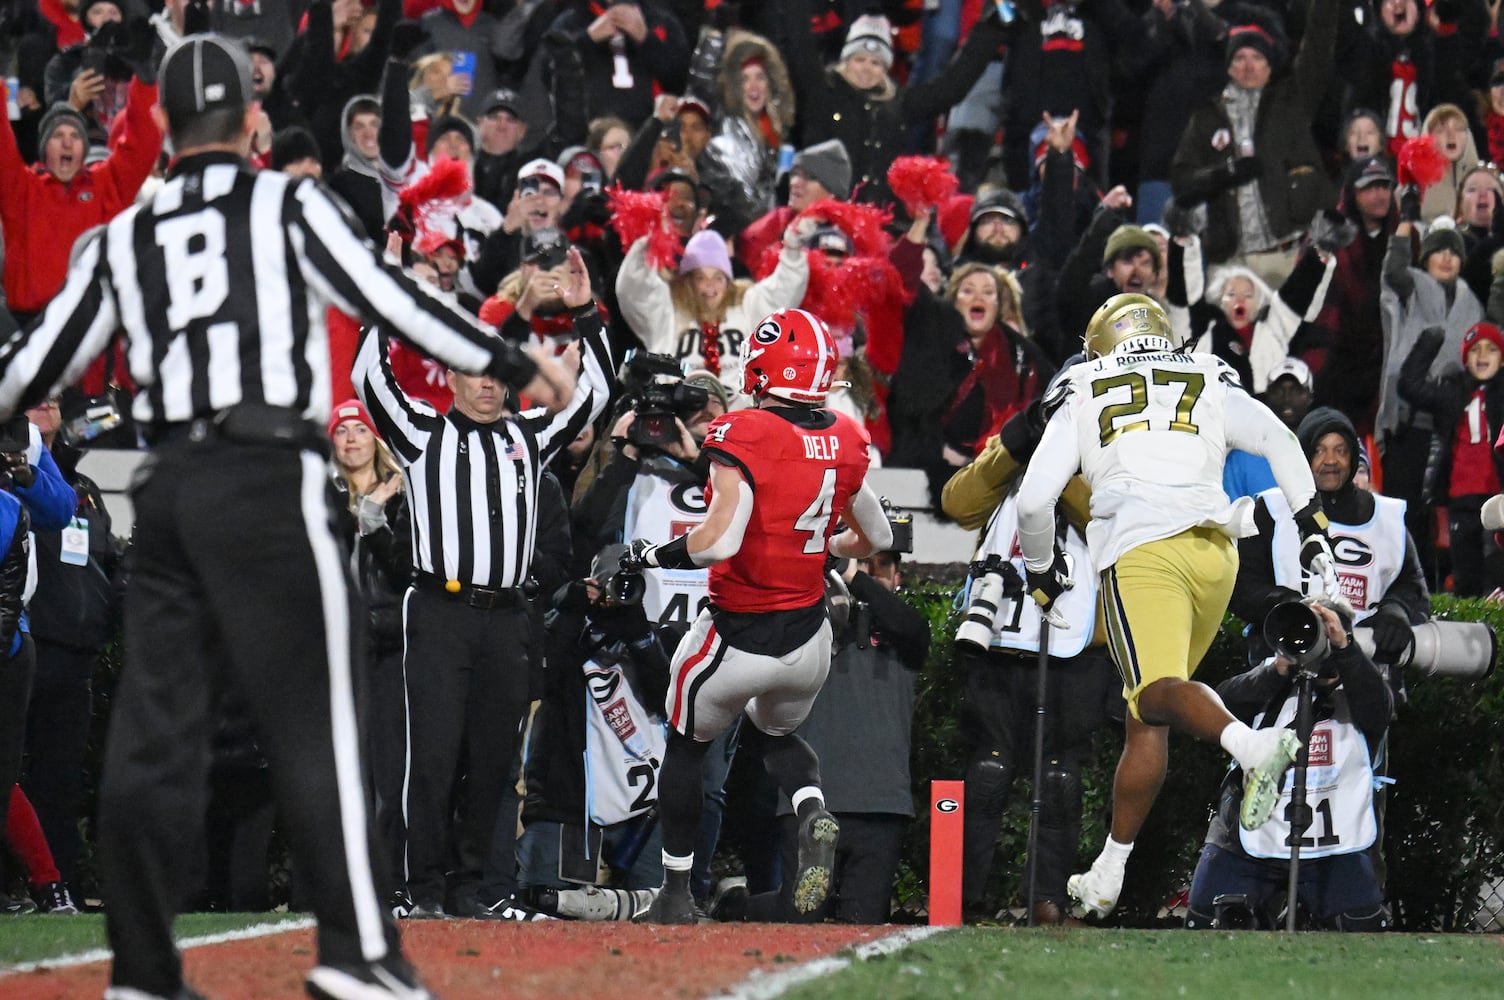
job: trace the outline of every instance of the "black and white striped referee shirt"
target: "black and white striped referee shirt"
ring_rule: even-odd
[[[322,428],[330,409],[330,356],[324,312],[331,303],[347,313],[374,318],[457,370],[479,373],[499,361],[501,369],[525,384],[535,368],[531,360],[398,269],[384,265],[373,247],[357,235],[344,208],[315,183],[275,172],[252,172],[232,153],[207,152],[182,159],[150,201],[122,212],[88,245],[70,271],[64,287],[29,330],[12,336],[0,349],[0,413],[16,413],[77,379],[122,326],[126,332],[128,369],[141,390],[133,405],[134,418],[143,426],[183,422],[215,414],[242,402],[289,408]]]
[[[516,588],[526,579],[535,547],[539,480],[545,464],[603,412],[613,390],[615,367],[600,314],[593,311],[574,321],[583,346],[577,385],[569,405],[552,415],[538,408],[482,425],[454,409],[442,415],[426,402],[406,396],[391,372],[386,335],[370,329],[363,334],[352,373],[356,391],[406,472],[413,523],[414,566],[440,580],[493,588]]]

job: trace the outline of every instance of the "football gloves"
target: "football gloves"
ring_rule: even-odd
[[[642,539],[635,539],[628,543],[627,549],[621,556],[619,562],[620,570],[627,572],[640,572],[646,568],[655,568],[660,565],[656,557],[656,551],[659,546]]]
[[[1339,594],[1335,567],[1336,563],[1327,533],[1329,523],[1318,498],[1314,498],[1311,502],[1294,516],[1301,537],[1299,560],[1303,572],[1322,580],[1326,593],[1334,598]]]
[[[1064,629],[1069,627],[1069,623],[1054,607],[1056,600],[1066,591],[1074,586],[1063,552],[1057,545],[1051,566],[1043,572],[1038,572],[1026,566],[1026,581],[1029,594],[1039,606],[1044,620],[1053,627]]]

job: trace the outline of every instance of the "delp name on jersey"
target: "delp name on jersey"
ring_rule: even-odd
[[[823,600],[826,545],[836,520],[863,483],[869,462],[867,432],[847,415],[832,410],[774,407],[736,411],[723,415],[711,425],[703,448],[712,460],[736,467],[754,492],[755,504],[738,554],[710,569],[710,596],[716,606],[729,611],[765,611],[802,609]],[[706,488],[707,505],[713,490]]]

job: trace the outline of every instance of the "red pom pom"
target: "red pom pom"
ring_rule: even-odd
[[[1426,134],[1411,138],[1404,143],[1398,155],[1398,178],[1401,185],[1414,184],[1423,191],[1443,178],[1450,163],[1437,146],[1434,136]]]
[[[892,211],[865,204],[856,204],[830,199],[823,199],[810,204],[795,219],[811,218],[837,226],[850,237],[856,255],[885,256],[891,247],[891,240],[884,228],[892,221]]]
[[[404,188],[399,195],[399,204],[410,213],[421,212],[423,206],[429,202],[453,200],[467,193],[471,188],[469,173],[464,164],[458,160],[446,157],[430,165],[429,171],[421,178]]]
[[[617,234],[624,248],[630,248],[639,238],[648,237],[647,258],[652,267],[673,267],[682,253],[683,241],[677,231],[664,225],[663,215],[666,199],[663,193],[626,190],[617,184],[608,191],[608,202],[611,215],[610,225]]]
[[[949,162],[942,158],[915,156],[901,156],[894,160],[887,173],[888,184],[893,193],[905,206],[911,216],[916,216],[922,212],[947,200],[958,188],[958,179],[951,173]]]

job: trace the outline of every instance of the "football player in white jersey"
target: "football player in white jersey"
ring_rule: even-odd
[[[1071,582],[1056,543],[1055,505],[1060,493],[1078,469],[1092,490],[1087,538],[1094,569],[1100,576],[1100,610],[1130,710],[1123,753],[1116,774],[1111,835],[1091,870],[1071,877],[1066,888],[1090,912],[1103,917],[1115,907],[1133,842],[1159,792],[1167,766],[1169,727],[1224,746],[1248,775],[1240,821],[1250,830],[1264,824],[1278,799],[1280,784],[1299,747],[1293,731],[1284,729],[1256,731],[1234,719],[1211,688],[1190,679],[1221,624],[1237,573],[1235,538],[1252,531],[1249,499],[1230,504],[1221,486],[1225,455],[1231,447],[1266,456],[1301,530],[1301,563],[1320,575],[1331,573],[1331,553],[1311,471],[1293,435],[1271,411],[1245,393],[1229,365],[1212,355],[1175,353],[1171,325],[1161,305],[1144,295],[1122,294],[1110,298],[1093,317],[1084,338],[1087,360],[1068,370],[1044,400],[1047,428],[1019,489],[1019,532],[1030,592],[1056,626],[1067,626],[1052,605]]]

